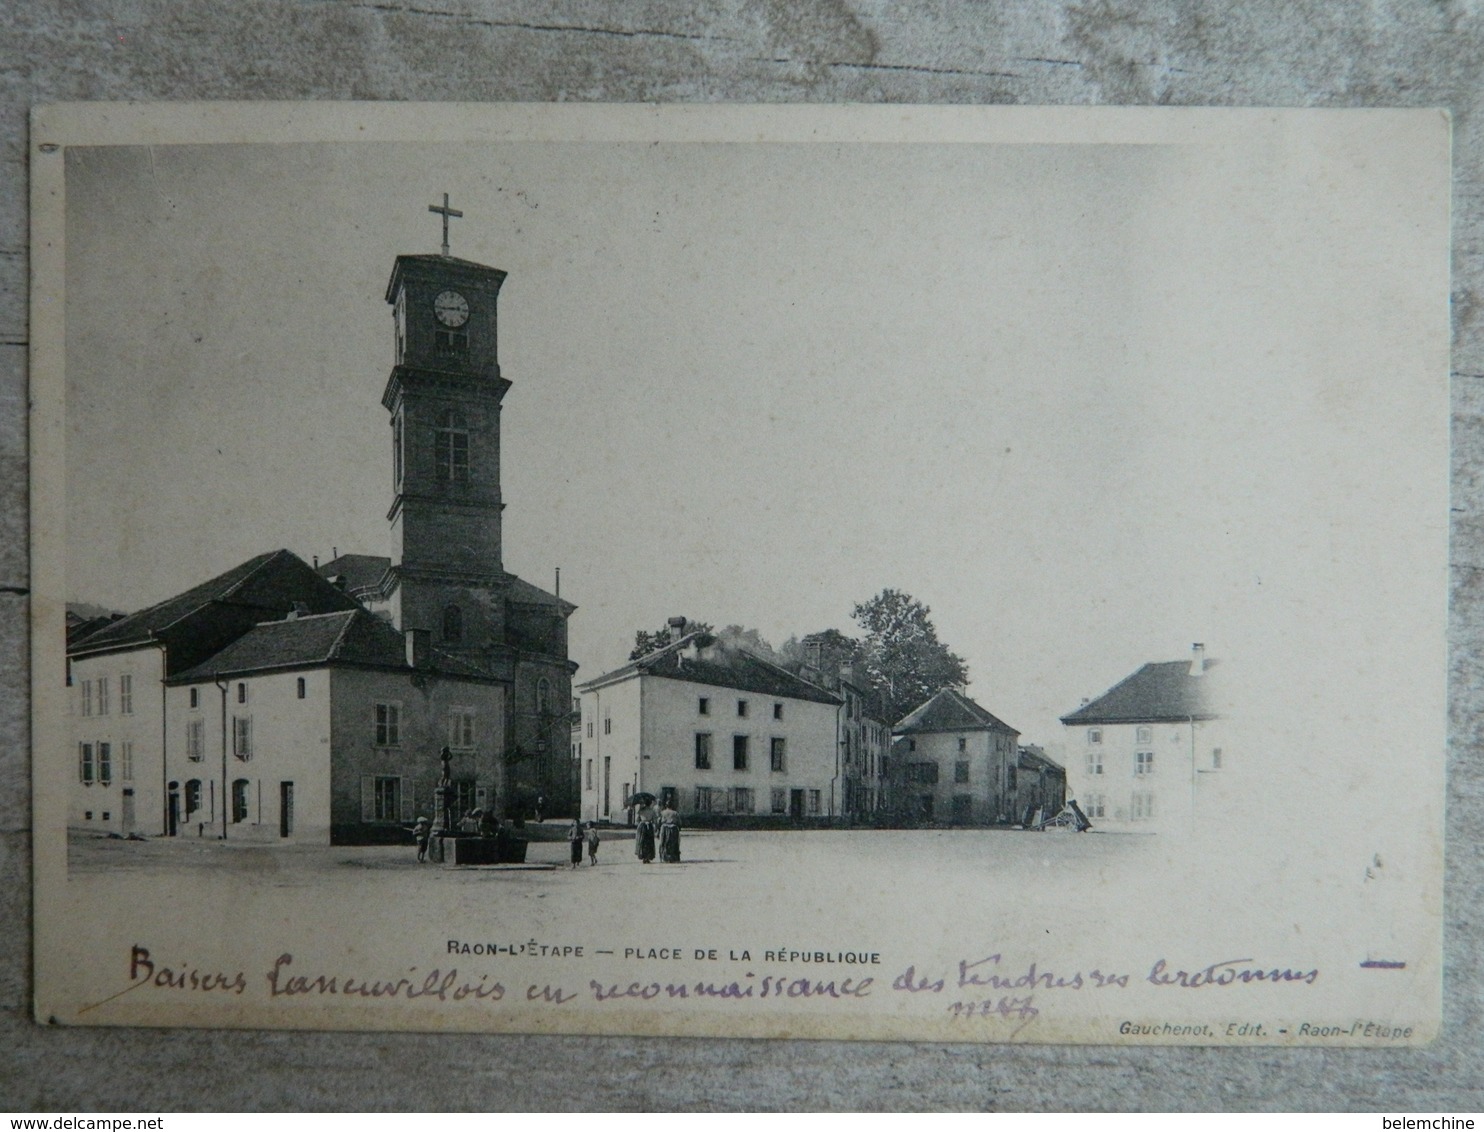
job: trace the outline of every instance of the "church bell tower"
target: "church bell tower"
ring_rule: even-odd
[[[574,797],[569,752],[571,678],[577,667],[567,655],[567,620],[577,606],[504,570],[502,549],[501,404],[512,383],[502,378],[498,357],[498,299],[506,272],[449,255],[448,221],[462,214],[450,208],[445,194],[442,206],[429,206],[444,219],[441,255],[398,255],[385,293],[394,313],[396,355],[381,401],[390,415],[392,455],[391,555],[374,597],[403,632],[413,631],[411,656],[419,655],[419,638],[435,669],[453,661],[453,672],[504,684],[503,728],[497,739],[501,761],[490,805],[501,811],[567,813]]]
[[[398,255],[385,295],[394,312],[396,356],[381,402],[390,414],[392,442],[391,568],[384,588],[394,621],[402,630],[424,629],[441,649],[456,651],[486,650],[504,640],[503,603],[497,596],[506,580],[502,562],[500,451],[501,403],[511,383],[500,377],[497,302],[506,272],[448,255],[448,219],[462,214],[449,208],[446,195],[443,206],[429,209],[443,214],[444,238],[441,255]]]

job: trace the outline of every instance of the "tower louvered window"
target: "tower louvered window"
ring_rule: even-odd
[[[470,478],[470,457],[468,428],[465,416],[456,410],[449,410],[444,414],[435,439],[435,462],[437,479],[442,482],[468,482]]]

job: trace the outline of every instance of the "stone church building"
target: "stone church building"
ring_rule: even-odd
[[[312,566],[285,549],[262,554],[155,606],[75,634],[68,644],[68,680],[77,767],[69,812],[70,827],[100,833],[359,843],[406,840],[402,826],[420,815],[432,818],[442,748],[448,747],[459,812],[492,806],[502,813],[528,813],[543,796],[547,815],[568,814],[575,805],[566,743],[574,663],[567,658],[567,621],[576,606],[503,570],[500,441],[502,401],[512,382],[502,377],[497,355],[497,301],[505,272],[449,256],[445,254],[397,256],[385,297],[394,311],[395,354],[381,402],[389,414],[393,479],[388,555],[344,554]]]

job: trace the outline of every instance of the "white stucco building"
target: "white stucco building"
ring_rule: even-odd
[[[458,810],[468,810],[496,798],[508,743],[508,681],[428,643],[426,631],[400,632],[359,605],[287,550],[258,556],[185,593],[107,625],[71,645],[68,684],[77,767],[69,798],[68,827],[84,833],[320,843],[406,842],[405,827],[418,812],[432,816],[442,748],[448,747]]]
[[[580,686],[579,754],[583,819],[624,823],[633,821],[632,795],[647,792],[677,809],[687,824],[743,825],[806,824],[825,821],[839,814],[840,780],[838,736],[840,697],[742,649],[725,644],[708,633],[684,632],[684,619],[675,618],[669,645]]]
[[[1231,754],[1222,717],[1218,661],[1206,657],[1203,644],[1195,644],[1189,660],[1148,663],[1098,697],[1063,717],[1069,796],[1076,799],[1095,829],[1136,832],[1189,830],[1199,811],[1201,795],[1213,792],[1221,775],[1229,773]]]
[[[977,825],[1011,824],[1017,820],[1019,733],[957,689],[944,688],[902,719],[892,730],[896,737],[893,791],[898,819],[911,823]]]

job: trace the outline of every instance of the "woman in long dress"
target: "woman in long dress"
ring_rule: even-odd
[[[648,864],[655,858],[655,823],[653,815],[650,809],[646,808],[638,814],[635,837],[635,851],[641,862]]]
[[[662,809],[659,819],[659,851],[661,861],[665,863],[680,863],[680,826],[678,813],[668,805]]]
[[[587,835],[579,819],[574,818],[569,828],[568,837],[570,853],[570,868],[575,869],[580,865]]]

